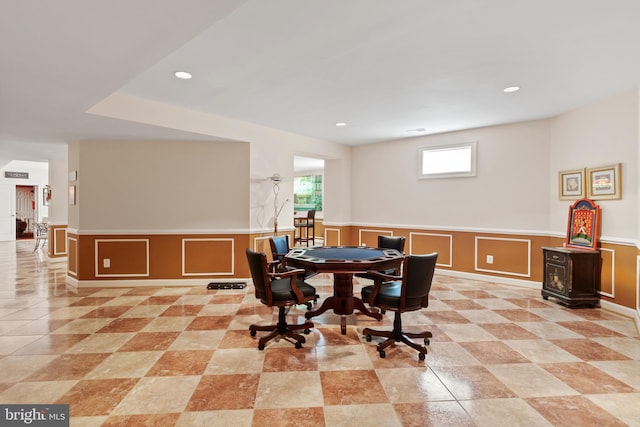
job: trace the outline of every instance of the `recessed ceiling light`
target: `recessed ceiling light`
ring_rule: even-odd
[[[347,125],[347,123],[343,122],[338,122],[334,125],[338,127],[343,127]]]
[[[192,74],[189,73],[184,71],[178,71],[174,73],[175,77],[182,79],[186,79],[184,80],[190,79],[192,78]]]
[[[518,86],[512,86],[508,87],[506,87],[506,88],[502,90],[506,93],[508,93],[515,92],[520,90],[520,87]]]
[[[417,133],[423,133],[427,131],[427,129],[425,128],[414,128],[416,129],[412,129],[406,130],[406,132]]]

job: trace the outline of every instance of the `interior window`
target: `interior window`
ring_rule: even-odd
[[[437,178],[460,177],[468,177],[476,175],[476,142],[465,143],[424,147],[420,148],[419,153],[419,170],[420,178]]]

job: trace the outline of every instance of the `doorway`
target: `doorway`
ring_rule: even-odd
[[[294,224],[310,223],[309,213],[313,214],[313,238],[314,244],[317,239],[322,246],[324,239],[324,214],[323,209],[324,187],[324,159],[299,156],[294,156],[294,168],[293,191],[294,201],[293,205],[294,211]],[[294,242],[298,238],[302,239],[302,228],[296,227],[298,236],[294,236]],[[304,238],[309,239],[308,233]]]
[[[37,191],[37,187],[32,185],[16,185],[15,200],[16,224],[16,238],[33,238],[35,231],[35,223],[37,222],[38,214]]]
[[[15,241],[19,230],[26,224],[20,238],[25,238],[25,233],[34,233],[35,224],[48,216],[48,206],[43,201],[41,190],[48,184],[49,166],[48,162],[13,160],[1,169],[5,178],[0,180],[0,241]]]

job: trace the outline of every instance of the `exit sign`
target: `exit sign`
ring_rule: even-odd
[[[5,178],[22,179],[28,179],[29,177],[29,173],[27,172],[15,172],[5,171],[4,176]]]

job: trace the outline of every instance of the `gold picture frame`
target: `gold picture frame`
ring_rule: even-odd
[[[622,195],[621,176],[621,163],[612,165],[593,168],[587,168],[587,197],[592,200],[621,199]]]
[[[585,197],[585,168],[581,169],[569,170],[559,172],[559,200],[576,200]]]

